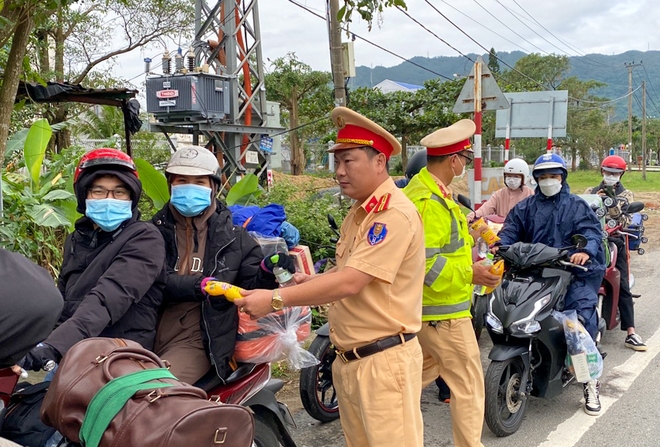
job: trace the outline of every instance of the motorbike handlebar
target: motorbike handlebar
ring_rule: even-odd
[[[584,266],[577,264],[572,263],[567,261],[559,260],[558,262],[562,265],[576,268],[581,269],[586,272],[588,272],[588,268]]]

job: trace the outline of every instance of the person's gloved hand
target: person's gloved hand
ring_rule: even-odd
[[[275,266],[278,266],[283,268],[291,273],[295,273],[295,266],[292,258],[288,254],[281,252],[276,253],[263,259],[261,263],[261,268],[265,271],[272,274]]]
[[[206,286],[209,281],[218,281],[217,278],[213,277],[204,277],[201,282],[200,285],[201,290],[203,294],[207,295],[207,293],[205,289]]]
[[[17,364],[26,370],[38,371],[44,368],[47,362],[51,360],[56,363],[60,361],[61,357],[60,353],[52,346],[44,343],[41,343],[34,348]]]

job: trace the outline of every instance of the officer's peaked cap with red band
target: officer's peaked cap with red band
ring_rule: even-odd
[[[437,156],[450,155],[464,151],[472,151],[469,138],[474,135],[476,128],[475,123],[469,119],[463,119],[448,127],[439,129],[423,138],[420,143],[427,148],[427,154],[430,156]]]
[[[367,118],[352,110],[345,107],[336,107],[332,112],[331,117],[333,122],[338,129],[338,134],[336,140],[336,144],[329,149],[329,152],[346,149],[350,149],[367,146],[371,147],[384,154],[387,159],[401,152],[401,145],[397,139],[383,128]]]

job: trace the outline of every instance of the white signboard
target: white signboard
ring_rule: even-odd
[[[245,153],[245,159],[246,163],[253,164],[259,164],[258,152],[249,150]]]

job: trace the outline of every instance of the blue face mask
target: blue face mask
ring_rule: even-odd
[[[170,201],[178,212],[187,217],[193,217],[202,213],[205,209],[211,205],[211,188],[203,186],[191,184],[173,185]]]
[[[128,200],[119,200],[111,198],[103,199],[86,199],[86,206],[85,215],[100,227],[104,231],[111,232],[118,228],[124,222],[132,217],[132,201]]]

